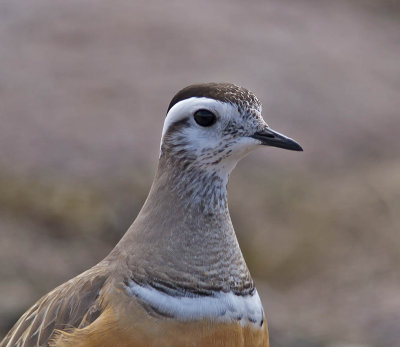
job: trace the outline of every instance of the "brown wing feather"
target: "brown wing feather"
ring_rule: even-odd
[[[105,285],[109,275],[100,264],[91,269],[63,284],[44,296],[27,311],[21,317],[14,326],[0,343],[0,347],[19,346],[46,346],[56,330],[65,330],[73,328],[81,328],[86,326],[93,322],[102,313],[100,294]]]

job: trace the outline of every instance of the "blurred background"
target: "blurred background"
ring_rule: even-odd
[[[337,347],[341,346],[392,347],[400,344],[400,2],[384,0],[346,0],[331,1],[295,0],[111,1],[99,0],[33,1],[0,0],[0,338],[4,335],[22,313],[46,292],[101,260],[112,248],[136,216],[148,192],[157,163],[161,130],[168,103],[175,92],[188,84],[210,81],[230,81],[253,90],[263,103],[264,116],[271,127],[298,140],[304,148],[303,154],[273,148],[254,152],[239,164],[232,176],[229,189],[231,213],[241,246],[262,298],[270,327],[271,345],[275,347]]]

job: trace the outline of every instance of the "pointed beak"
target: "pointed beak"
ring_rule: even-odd
[[[298,143],[292,139],[273,130],[266,127],[264,130],[254,133],[251,137],[260,141],[262,145],[271,146],[290,150],[297,151],[303,151],[302,147]]]

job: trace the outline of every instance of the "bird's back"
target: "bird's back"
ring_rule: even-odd
[[[100,263],[89,270],[61,285],[41,298],[29,309],[25,312],[1,342],[0,347],[5,347],[18,346],[22,347],[29,346],[45,346],[57,335],[57,331],[66,331],[75,328],[81,329],[93,323],[102,313],[101,292],[107,285],[108,273],[107,268],[104,264]]]

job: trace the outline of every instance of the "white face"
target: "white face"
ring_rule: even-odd
[[[168,151],[170,155],[178,155],[190,157],[199,165],[205,168],[218,166],[229,171],[233,169],[237,162],[261,142],[249,136],[268,126],[261,116],[261,109],[247,108],[239,112],[238,107],[232,104],[203,97],[193,97],[179,102],[170,109],[164,123],[161,142],[161,152]],[[215,122],[209,126],[200,125],[195,118],[195,114],[200,110],[206,110],[215,115]]]

